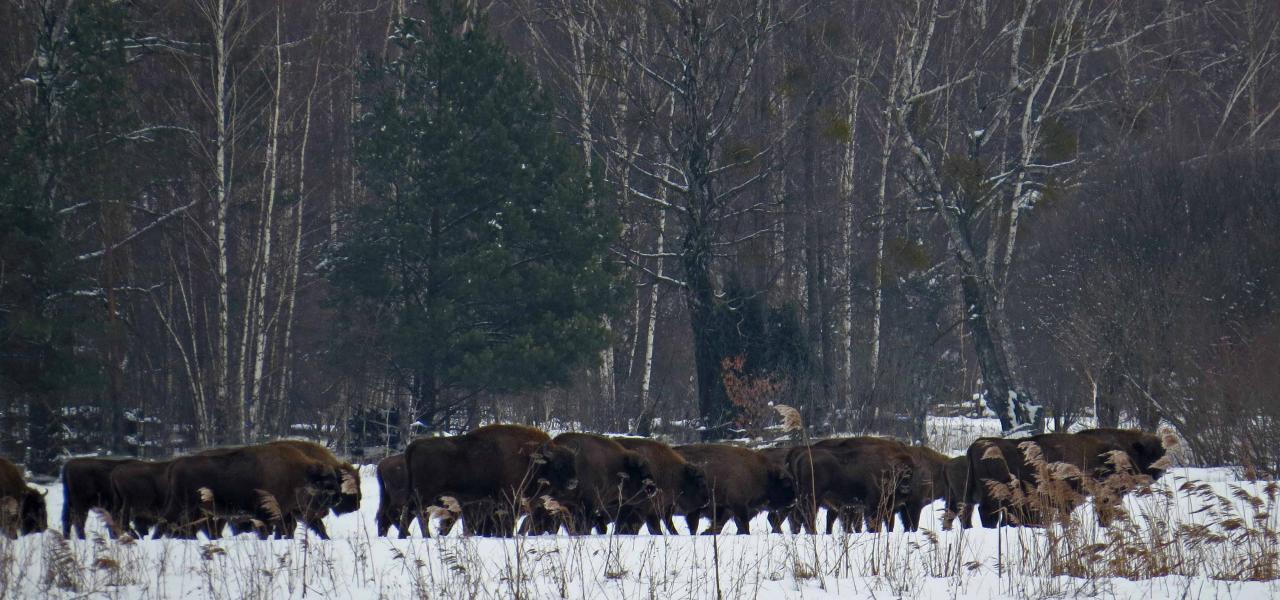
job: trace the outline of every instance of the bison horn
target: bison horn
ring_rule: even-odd
[[[358,485],[354,476],[349,472],[343,472],[342,479],[341,488],[340,490],[343,495],[355,495],[358,491]]]

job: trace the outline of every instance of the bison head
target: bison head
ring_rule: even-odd
[[[344,463],[339,467],[340,487],[340,494],[336,503],[332,508],[334,515],[340,515],[357,511],[362,497],[361,493],[359,473],[357,468],[349,464]]]
[[[47,528],[47,510],[44,495],[35,489],[28,487],[23,494],[20,510],[20,530],[23,535],[42,532]]]
[[[640,497],[649,498],[655,495],[658,489],[654,481],[648,461],[638,453],[630,450],[624,452],[622,470],[616,474],[622,480],[624,497]]]
[[[711,496],[710,489],[705,473],[701,467],[687,463],[683,467],[681,472],[679,495],[677,501],[683,511],[688,512],[705,507],[709,504]]]
[[[915,478],[917,475],[912,468],[908,467],[897,469],[889,476],[896,478],[897,484],[895,492],[899,495],[909,495],[912,493],[914,484],[916,483]]]
[[[766,498],[768,506],[772,509],[781,509],[791,506],[796,500],[796,488],[794,478],[788,471],[778,466],[771,465],[768,470]]]
[[[1164,460],[1166,450],[1160,438],[1152,434],[1142,433],[1137,439],[1133,441],[1128,451],[1136,467],[1144,474],[1148,475],[1154,480],[1158,480],[1163,474],[1168,461]]]
[[[540,482],[544,481],[550,487],[552,492],[573,490],[577,487],[576,458],[574,453],[567,448],[549,441],[544,443],[531,455],[534,465],[535,480]]]
[[[332,507],[338,504],[342,488],[342,475],[337,469],[329,465],[317,463],[307,466],[305,471],[308,490],[311,494],[314,502],[321,506]]]

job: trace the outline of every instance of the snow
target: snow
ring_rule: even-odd
[[[63,554],[60,535],[53,532],[0,542],[0,598],[384,598],[413,596],[423,598],[754,598],[766,600],[789,598],[1041,598],[1045,597],[1172,598],[1263,598],[1280,596],[1280,584],[1274,581],[1221,581],[1210,576],[1232,559],[1232,545],[1182,549],[1190,559],[1174,570],[1182,574],[1148,578],[1050,576],[1046,566],[1052,545],[1045,529],[940,531],[941,503],[927,511],[919,533],[770,534],[763,515],[751,522],[752,535],[692,536],[562,536],[492,539],[452,536],[401,540],[376,537],[374,519],[378,498],[373,466],[361,468],[363,501],[359,513],[325,518],[332,540],[324,542],[301,532],[295,540],[260,540],[248,535],[216,540],[108,540],[100,517],[91,516],[89,541],[71,540]],[[1127,499],[1136,523],[1212,524],[1221,502],[1177,490],[1189,481],[1201,482],[1244,517],[1263,512],[1235,490],[1266,498],[1263,482],[1239,481],[1230,469],[1181,469],[1173,469],[1156,487],[1171,495]],[[994,419],[931,418],[930,433],[946,433],[949,446],[988,433]],[[1091,507],[1077,510],[1085,540],[1101,544],[1117,531],[1094,527]],[[57,527],[63,501],[59,485],[47,489],[50,524]],[[956,455],[956,447],[941,448]]]

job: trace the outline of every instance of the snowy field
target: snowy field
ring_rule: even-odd
[[[920,532],[808,535],[770,534],[763,515],[752,522],[752,536],[568,536],[490,539],[455,536],[404,540],[377,538],[374,523],[378,492],[371,467],[362,471],[363,504],[359,513],[326,519],[332,541],[301,535],[294,540],[262,541],[249,535],[212,541],[108,540],[100,518],[93,516],[90,540],[64,542],[55,531],[0,543],[0,598],[460,598],[625,598],[673,600],[683,598],[1164,598],[1280,598],[1280,546],[1275,485],[1235,481],[1229,470],[1177,469],[1162,479],[1153,494],[1127,500],[1131,518],[1107,530],[1093,525],[1091,507],[1080,508],[1066,528],[940,531],[940,503],[927,513]],[[61,489],[49,488],[50,526],[59,527]]]

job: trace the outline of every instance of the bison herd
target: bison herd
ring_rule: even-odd
[[[772,531],[819,533],[818,508],[826,509],[825,531],[830,534],[838,520],[846,531],[917,529],[924,509],[939,499],[945,503],[944,529],[958,517],[967,529],[975,509],[983,526],[1042,525],[1066,514],[1092,495],[1103,525],[1125,491],[1159,478],[1168,464],[1162,438],[1140,431],[1109,429],[1043,434],[1020,439],[980,438],[960,457],[949,457],[927,448],[876,437],[835,438],[795,447],[756,450],[728,444],[669,445],[649,439],[566,432],[554,437],[532,427],[492,424],[459,436],[417,439],[376,466],[380,499],[376,517],[377,535],[407,537],[415,520],[423,536],[431,536],[430,522],[437,521],[437,534],[447,534],[459,521],[466,534],[487,536],[601,533],[636,534],[643,525],[651,533],[676,533],[675,517],[683,517],[688,531],[717,535],[731,518],[740,534],[750,533],[750,520],[765,511]],[[194,538],[201,532],[213,539],[225,530],[288,538],[300,524],[327,540],[323,516],[357,511],[361,500],[358,470],[316,443],[290,440],[238,447],[217,448],[165,461],[75,457],[63,466],[62,534],[84,536],[88,512],[100,510],[112,535]],[[47,519],[44,495],[26,483],[15,465],[0,459],[0,528],[11,537],[45,530]]]

